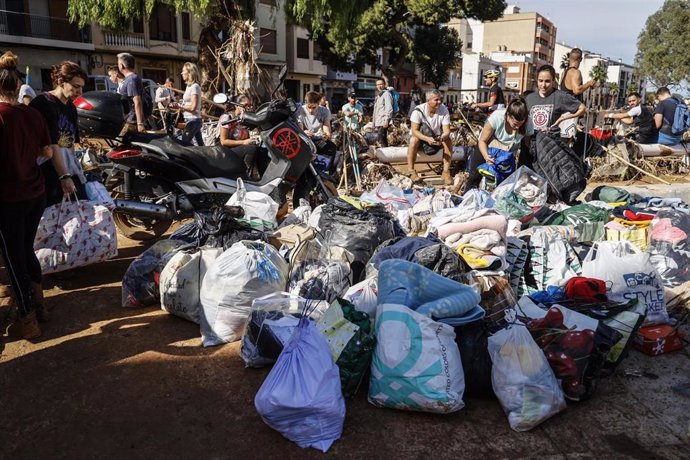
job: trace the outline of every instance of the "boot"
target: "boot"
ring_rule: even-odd
[[[36,311],[36,316],[38,321],[42,323],[46,322],[50,320],[50,315],[45,307],[42,285],[39,283],[31,282],[31,291],[32,301]]]
[[[27,340],[39,337],[41,333],[36,317],[36,312],[34,311],[25,316],[21,316],[8,328],[7,332],[8,336],[13,337],[27,339]]]

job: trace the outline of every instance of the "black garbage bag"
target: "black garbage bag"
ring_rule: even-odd
[[[158,241],[133,260],[123,276],[122,285],[122,307],[143,307],[158,304],[160,300],[159,281],[160,273],[171,258],[179,251],[183,250],[187,245],[184,241],[167,239]]]
[[[240,354],[247,367],[263,367],[275,363],[278,357],[291,336],[299,321],[301,314],[291,314],[281,311],[273,311],[253,310],[249,318],[245,334],[242,338]]]
[[[459,282],[463,282],[464,276],[470,269],[464,260],[455,252],[443,243],[438,243],[419,250],[415,254],[415,262],[445,277]]]
[[[495,398],[492,382],[492,362],[488,350],[488,338],[490,334],[490,327],[488,323],[481,320],[464,325],[455,327],[456,341],[460,352],[465,381],[465,395],[477,398]]]
[[[383,242],[396,236],[404,236],[404,232],[400,227],[396,219],[380,204],[369,206],[364,210],[358,209],[346,201],[339,198],[332,198],[324,207],[319,220],[319,224],[322,234],[326,236],[326,244],[330,246],[340,246],[351,252],[355,256],[352,264],[353,282],[358,282],[366,264],[377,247]]]
[[[194,221],[186,224],[177,229],[169,238],[183,241],[191,247],[198,247],[206,245],[219,248],[227,249],[235,243],[242,240],[255,240],[268,241],[265,233],[252,228],[247,224],[236,219],[243,216],[244,212],[240,206],[217,206],[208,210],[194,212]]]

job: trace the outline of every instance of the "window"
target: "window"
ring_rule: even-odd
[[[309,40],[307,39],[301,38],[297,38],[297,58],[305,59],[309,59]]]
[[[175,12],[170,6],[159,4],[155,6],[150,18],[149,23],[150,38],[154,40],[173,42],[177,42],[177,37],[176,16]]]
[[[260,2],[258,3],[271,6],[276,6],[276,0],[260,0]]]
[[[276,30],[261,28],[259,30],[261,49],[261,53],[272,54],[277,54],[277,35]]]
[[[191,40],[191,20],[190,13],[186,12],[182,12],[181,16],[182,20],[182,38],[185,40]]]
[[[305,94],[309,92],[311,88],[310,84],[304,84],[302,85],[303,93],[303,98],[307,95]]]
[[[317,42],[313,42],[313,47],[314,59],[317,60],[321,60],[321,56],[322,50],[320,46]]]

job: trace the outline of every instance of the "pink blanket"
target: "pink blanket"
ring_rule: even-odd
[[[507,226],[507,221],[505,217],[501,215],[485,215],[467,222],[457,223],[450,223],[442,225],[438,229],[438,234],[439,238],[444,239],[450,235],[457,233],[464,234],[470,233],[482,229],[489,229],[497,231],[504,240],[506,236]]]

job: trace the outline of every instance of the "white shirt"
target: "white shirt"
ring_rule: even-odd
[[[193,83],[192,85],[188,85],[183,96],[183,105],[187,106],[191,104],[192,95],[197,95],[197,107],[190,111],[184,110],[184,120],[190,120],[197,119],[201,118],[201,86],[197,83]]]
[[[627,112],[627,114],[629,117],[633,117],[638,116],[641,114],[641,106],[639,105],[635,107],[634,107]]]
[[[36,97],[36,94],[32,87],[26,84],[22,84],[24,85],[21,85],[20,90],[18,96],[18,102],[23,104],[23,100],[24,96],[28,96],[32,99]]]
[[[423,124],[424,122],[428,123],[435,134],[440,136],[442,133],[442,127],[445,126],[450,125],[450,118],[448,108],[443,104],[441,104],[434,115],[430,117],[428,110],[428,103],[424,103],[417,106],[410,116],[410,121],[413,123]],[[426,120],[421,116],[420,109],[425,114]]]

